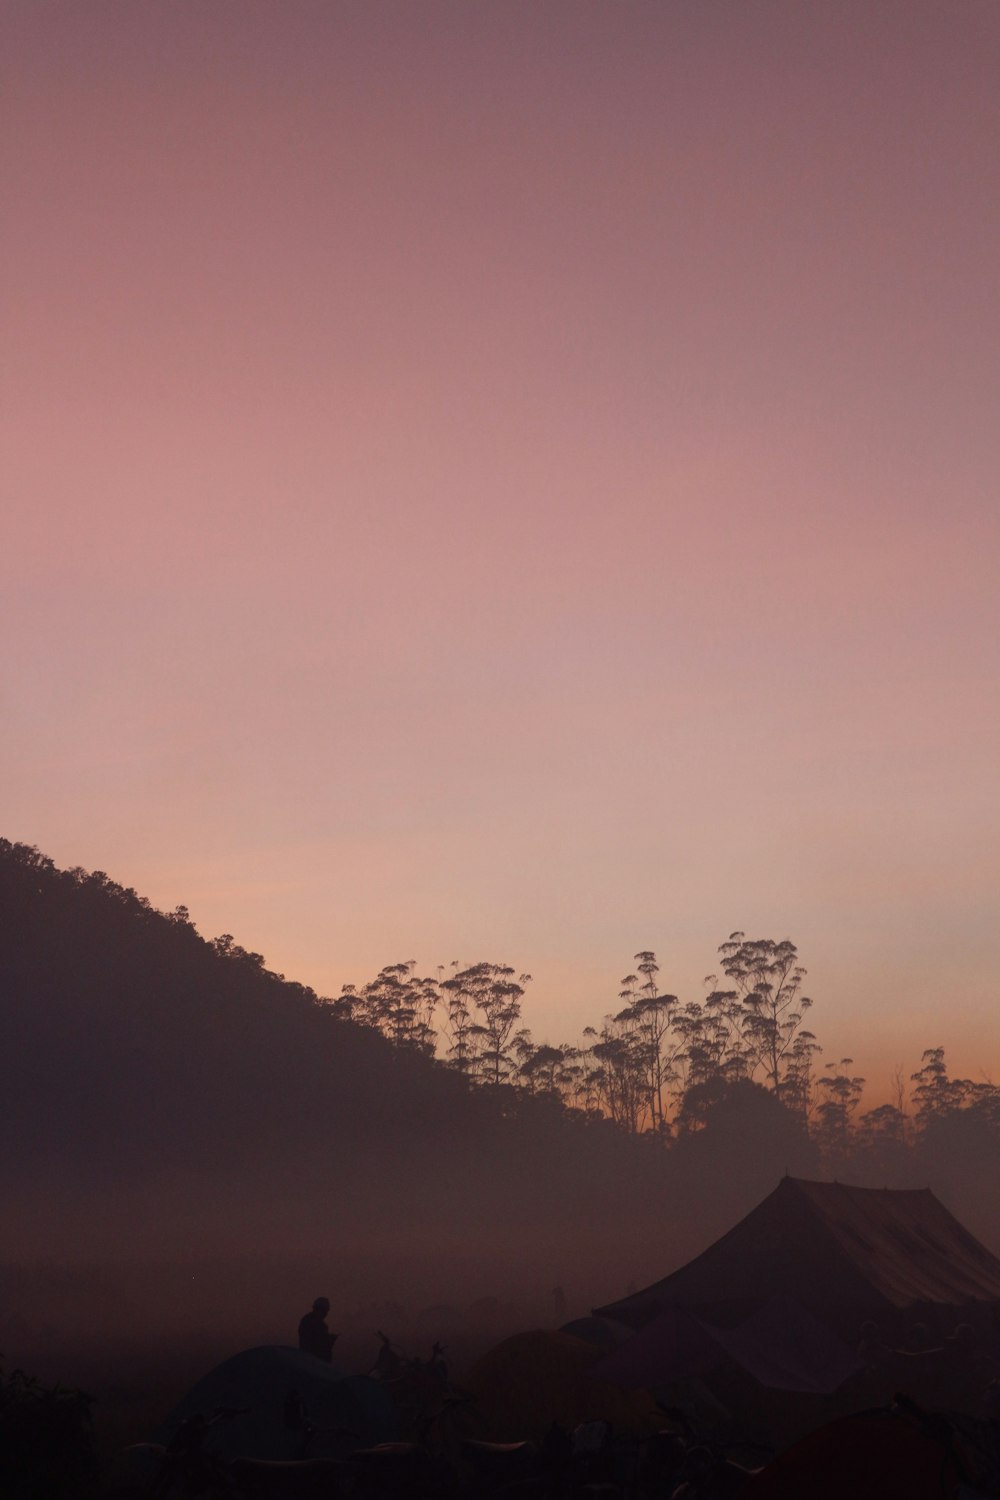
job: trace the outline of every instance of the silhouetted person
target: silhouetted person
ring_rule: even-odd
[[[338,1336],[328,1330],[326,1319],[330,1309],[330,1304],[327,1298],[323,1297],[315,1299],[311,1311],[303,1316],[298,1325],[298,1348],[328,1363],[332,1361],[332,1350]]]

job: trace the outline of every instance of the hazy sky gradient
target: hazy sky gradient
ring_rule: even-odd
[[[6,0],[1,16],[4,251],[1,832],[134,886],[165,908],[184,901],[207,936],[228,930],[282,971],[329,993],[389,962],[500,959],[536,974],[526,1014],[539,1038],[572,1038],[609,1008],[638,948],[658,950],[664,987],[692,998],[731,929],[797,941],[829,1057],[849,1050],[876,1087],[941,1043],[959,1071],[1000,1070],[998,1011],[1000,431],[1000,11],[993,0],[735,0],[189,1]]]

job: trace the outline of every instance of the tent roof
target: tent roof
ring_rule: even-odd
[[[671,1275],[622,1301],[595,1309],[595,1313],[641,1327],[668,1306],[745,1309],[784,1295],[807,1307],[880,1311],[922,1304],[962,1307],[975,1303],[1000,1303],[1000,1261],[968,1232],[929,1190],[870,1189],[786,1177],[750,1214],[702,1254]]]

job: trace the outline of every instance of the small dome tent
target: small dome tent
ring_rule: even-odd
[[[377,1381],[345,1372],[293,1347],[262,1346],[242,1351],[220,1364],[190,1389],[155,1434],[156,1441],[168,1444],[183,1422],[200,1414],[208,1419],[218,1407],[242,1413],[211,1426],[205,1441],[205,1450],[226,1458],[292,1459],[304,1455],[306,1431],[286,1420],[286,1404],[292,1396],[312,1431],[306,1451],[312,1457],[387,1440],[395,1436],[393,1409],[388,1392]]]

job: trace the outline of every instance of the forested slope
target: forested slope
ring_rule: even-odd
[[[2,1093],[6,1199],[24,1206],[8,1247],[52,1255],[200,1251],[239,1247],[284,1248],[317,1240],[440,1241],[468,1250],[526,1233],[572,1235],[625,1213],[647,1215],[661,1179],[654,1144],[631,1141],[606,1121],[576,1118],[552,1100],[471,1086],[460,1074],[339,1014],[309,990],[267,970],[262,959],[225,938],[209,943],[196,932],[183,910],[165,915],[100,872],[60,871],[37,850],[0,842],[0,988],[7,1081]]]
[[[0,1120],[5,1145],[0,1184],[7,1207],[6,1256],[92,1262],[141,1256],[184,1258],[253,1253],[292,1255],[336,1245],[342,1254],[429,1258],[443,1267],[500,1259],[555,1281],[570,1263],[598,1297],[621,1293],[625,1279],[653,1280],[701,1249],[770,1191],[783,1172],[890,1186],[930,1186],[987,1242],[1000,1243],[1000,1203],[995,1164],[1000,1142],[995,1085],[948,1079],[939,1049],[925,1055],[912,1116],[890,1108],[863,1117],[860,1129],[811,1130],[808,1110],[788,1108],[777,1092],[746,1077],[711,1093],[710,1106],[640,1135],[537,1085],[478,1079],[432,1056],[424,1043],[408,1045],[357,1019],[358,996],[330,1002],[275,973],[227,936],[207,942],[181,909],[167,915],[99,872],[61,871],[35,848],[0,840],[0,1020],[4,1067]]]

